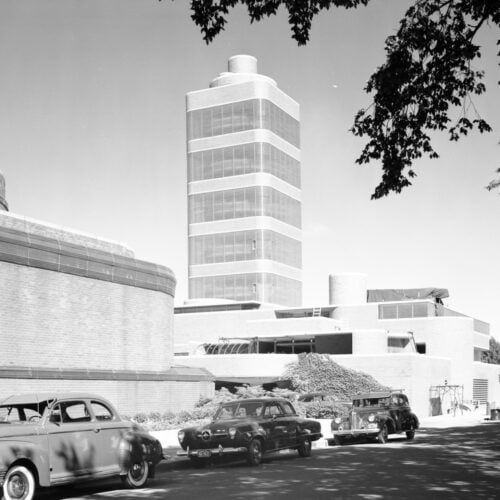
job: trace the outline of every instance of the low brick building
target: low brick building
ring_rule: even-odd
[[[81,390],[97,392],[115,402],[122,413],[161,411],[192,407],[201,395],[210,395],[213,390],[212,376],[205,370],[173,367],[173,303],[176,281],[173,272],[166,267],[136,259],[132,250],[120,244],[9,213],[5,195],[5,181],[0,173],[0,353],[0,399],[12,393],[43,390]]]

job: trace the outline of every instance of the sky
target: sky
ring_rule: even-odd
[[[243,6],[230,11],[225,31],[208,46],[190,17],[189,2],[180,0],[0,0],[0,168],[6,179],[6,196],[11,212],[124,243],[135,251],[136,257],[170,267],[178,280],[175,303],[179,305],[187,298],[187,213],[185,93],[206,88],[211,80],[227,69],[227,58],[238,53],[257,57],[259,72],[276,80],[280,88],[300,104],[301,119],[304,305],[327,305],[329,273],[366,272],[368,288],[402,288],[433,287],[448,288],[451,297],[444,302],[453,309],[491,323],[491,333],[500,340],[500,195],[484,189],[500,165],[500,73],[495,48],[499,28],[485,27],[479,39],[484,55],[475,65],[486,71],[487,94],[475,99],[475,107],[494,129],[490,134],[473,133],[457,143],[450,143],[446,134],[435,135],[434,145],[441,157],[437,160],[423,159],[414,165],[418,175],[411,188],[377,201],[369,199],[382,174],[378,165],[359,166],[354,163],[365,142],[349,133],[355,113],[372,102],[363,89],[370,75],[384,60],[384,39],[395,32],[409,0],[372,0],[369,6],[348,11],[333,8],[320,14],[313,23],[308,45],[300,48],[291,38],[286,13],[251,25]]]

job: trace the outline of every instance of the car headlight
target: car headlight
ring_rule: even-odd
[[[229,429],[229,435],[231,439],[234,439],[235,436],[237,431],[236,428],[232,427],[230,428]]]
[[[374,422],[375,420],[375,416],[374,414],[370,414],[368,417],[368,421],[370,422]]]
[[[183,444],[182,443],[183,441],[185,436],[185,432],[182,430],[181,429],[178,433],[178,437],[179,443]]]
[[[338,418],[334,418],[336,419],[334,420],[336,424],[340,424],[341,423],[341,419],[340,417],[336,417]]]

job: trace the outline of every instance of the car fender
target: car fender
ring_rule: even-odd
[[[267,439],[268,435],[266,431],[266,429],[259,425],[254,425],[250,433],[250,439],[256,438],[260,438],[265,441]]]
[[[410,420],[413,420],[414,424],[414,428],[417,429],[420,427],[419,419],[418,418],[414,413],[411,413],[410,416]]]
[[[27,461],[31,463],[35,468],[40,486],[50,486],[49,463],[48,451],[42,445],[22,440],[2,440],[0,443],[0,471],[5,472],[16,462]]]
[[[397,427],[395,421],[390,417],[381,417],[379,421],[379,429],[382,429],[383,425],[386,424],[388,428],[388,432],[389,434],[397,432]]]
[[[162,455],[161,450],[156,450],[157,446],[156,440],[147,433],[135,430],[137,431],[129,431],[124,434],[121,439],[118,448],[119,463],[121,470],[121,474],[126,474],[132,464],[142,461],[144,459],[153,464],[153,467],[150,472],[153,473],[155,464],[161,459]]]

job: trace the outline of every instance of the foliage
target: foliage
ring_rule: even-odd
[[[489,351],[486,354],[485,358],[485,362],[493,364],[500,364],[500,344],[494,337],[490,337],[489,347]]]
[[[345,414],[348,408],[346,404],[354,394],[361,391],[380,390],[385,388],[369,375],[342,367],[331,360],[330,356],[313,353],[299,354],[297,362],[287,365],[285,372],[281,378],[291,380],[292,390],[278,388],[268,391],[261,386],[246,386],[238,387],[234,393],[225,388],[215,391],[214,398],[200,398],[193,410],[176,413],[169,412],[162,414],[158,412],[140,413],[134,416],[132,420],[149,430],[177,429],[181,427],[200,425],[207,422],[212,418],[220,404],[239,399],[267,397],[280,397],[292,401],[299,415],[311,418],[333,418],[339,415]],[[298,401],[299,394],[319,391],[327,393],[327,397],[323,400],[306,403]]]
[[[201,29],[204,40],[209,43],[223,30],[227,21],[225,17],[231,9],[239,3],[246,5],[251,21],[259,21],[264,18],[276,14],[280,6],[284,6],[289,13],[289,22],[293,33],[292,37],[301,45],[305,44],[309,39],[309,34],[314,16],[324,9],[329,9],[332,5],[337,7],[354,8],[360,5],[367,5],[370,0],[317,0],[308,2],[293,0],[269,0],[265,1],[245,0],[191,0],[191,6],[193,13],[191,17]]]
[[[288,365],[283,378],[291,380],[292,388],[298,392],[315,392],[319,391],[326,392],[337,400],[344,401],[349,400],[356,392],[365,391],[379,390],[386,389],[371,376],[362,372],[345,368],[334,362],[329,356],[315,353],[304,353],[299,355],[297,361]]]
[[[323,400],[312,401],[307,403],[301,402],[295,402],[294,406],[298,413],[298,414],[308,418],[323,419],[331,419],[340,416],[346,415],[349,411],[350,405],[337,401],[334,397],[330,397]]]
[[[484,93],[483,72],[473,68],[472,63],[481,56],[480,47],[474,43],[475,36],[482,27],[488,24],[500,26],[500,2],[496,0],[415,0],[401,21],[398,32],[385,40],[386,62],[372,74],[365,89],[368,94],[373,93],[373,101],[370,107],[361,110],[356,114],[352,131],[356,136],[367,137],[368,141],[357,160],[357,164],[365,164],[374,160],[381,161],[383,172],[381,181],[372,195],[372,199],[380,198],[411,185],[411,179],[416,176],[412,163],[424,155],[434,158],[439,157],[431,144],[430,133],[437,130],[449,132],[450,140],[455,141],[476,127],[481,133],[492,129],[478,114],[470,97]],[[367,5],[370,0],[311,0],[307,2],[290,0],[191,0],[192,18],[201,29],[203,37],[208,44],[224,29],[229,9],[238,4],[246,5],[252,23],[275,14],[280,6],[287,10],[294,38],[300,46],[308,42],[312,19],[322,10],[332,7],[354,8]],[[500,179],[492,181],[486,188],[490,190],[500,187]],[[450,117],[450,109],[459,110],[456,120]]]

